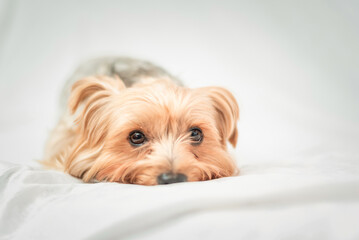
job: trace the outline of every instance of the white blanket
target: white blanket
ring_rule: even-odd
[[[225,178],[206,182],[184,183],[151,187],[111,183],[85,184],[74,178],[60,172],[39,170],[29,167],[2,163],[0,174],[1,217],[0,222],[2,239],[177,239],[359,239],[358,221],[359,211],[359,171],[355,165],[345,161],[338,165],[332,163],[326,164],[325,170],[318,171],[325,160],[316,166],[283,166],[272,163],[266,170],[254,172],[244,166],[242,175],[238,177]]]
[[[356,1],[242,1],[132,0],[84,1],[62,0],[1,0],[0,6],[0,239],[34,239],[38,240],[61,239],[263,239],[333,239],[348,240],[359,239],[359,87],[358,83],[359,47],[359,7]],[[240,103],[239,147],[232,151],[241,171],[239,176],[204,182],[186,183],[151,187],[110,183],[86,184],[64,173],[44,170],[33,163],[42,157],[43,146],[49,131],[56,123],[60,90],[80,60],[103,55],[124,55],[151,60],[167,69],[191,87],[218,85],[229,88]]]

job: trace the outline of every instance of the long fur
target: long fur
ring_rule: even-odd
[[[124,81],[120,79],[126,69],[122,63],[122,71],[117,72],[115,76],[99,76],[94,75],[81,78],[73,83],[67,108],[56,127],[50,136],[45,153],[44,165],[64,171],[87,182],[92,181],[104,181],[150,185],[156,185],[157,176],[166,172],[180,173],[187,176],[188,181],[199,181],[235,175],[238,171],[235,163],[227,151],[227,141],[235,147],[238,135],[237,126],[239,115],[238,105],[233,95],[226,89],[219,87],[208,87],[193,89],[183,87],[162,69],[156,74],[157,67],[148,71],[141,70],[141,64],[137,62],[138,70],[132,67],[130,75],[137,76]],[[147,141],[144,145],[137,147],[132,146],[128,141],[129,133],[138,129],[146,135]],[[192,144],[189,131],[193,126],[201,129],[204,135],[202,144],[197,145]]]

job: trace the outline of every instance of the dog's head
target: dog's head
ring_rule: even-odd
[[[69,173],[86,181],[94,180],[151,185],[185,181],[199,181],[234,175],[237,170],[233,160],[228,153],[226,145],[228,140],[235,147],[237,140],[237,123],[239,115],[239,110],[235,98],[228,90],[218,87],[209,87],[194,89],[180,87],[165,79],[149,81],[126,88],[121,80],[108,77],[89,77],[78,81],[73,85],[70,101],[70,109],[73,114],[77,114],[76,126],[77,138],[65,167]]]

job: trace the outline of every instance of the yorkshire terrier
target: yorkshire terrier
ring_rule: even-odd
[[[180,81],[161,68],[146,61],[127,58],[113,58],[109,57],[87,61],[78,68],[65,86],[63,99],[69,100],[58,124],[52,132],[45,150],[44,165],[50,168],[59,169],[81,179],[85,182],[104,181],[148,185],[165,184],[190,181],[200,181],[236,175],[238,171],[235,162],[227,151],[227,141],[235,148],[237,141],[237,124],[239,117],[239,108],[234,96],[226,89],[219,87],[207,87],[192,89],[184,87]]]

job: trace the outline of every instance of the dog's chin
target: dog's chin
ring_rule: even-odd
[[[116,173],[107,172],[108,176],[96,177],[95,178],[98,183],[103,181],[130,184],[145,185],[150,186],[162,184],[167,184],[187,182],[205,181],[225,177],[231,176],[235,173],[236,169],[235,168],[220,174],[214,172],[209,174],[204,172],[202,170],[198,169],[194,171],[187,173],[172,173],[175,175],[181,175],[185,176],[183,180],[176,180],[169,182],[163,182],[159,181],[160,174],[156,175],[149,175],[152,173],[145,173],[135,174],[129,173],[127,177],[123,178],[123,176]]]

